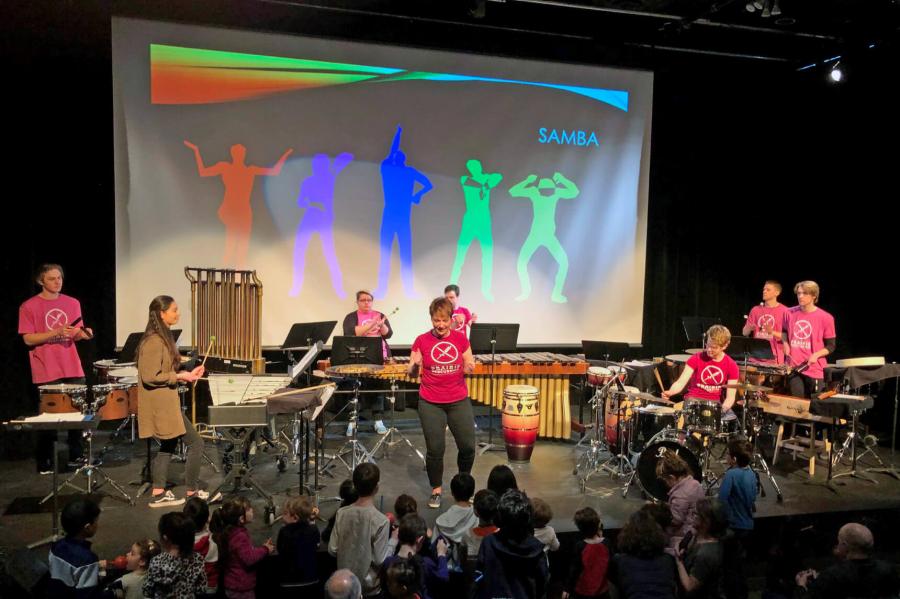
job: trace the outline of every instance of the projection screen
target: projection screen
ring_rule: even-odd
[[[113,81],[115,130],[117,342],[145,327],[148,302],[159,293],[174,296],[182,310],[182,327],[190,327],[190,290],[184,266],[254,269],[264,284],[262,343],[280,345],[292,323],[337,319],[356,308],[354,293],[361,288],[375,293],[375,308],[391,315],[395,344],[407,344],[430,327],[427,304],[452,281],[461,287],[460,301],[484,322],[519,322],[521,344],[570,344],[586,339],[639,342],[642,330],[652,92],[652,73],[117,18],[113,22]]]

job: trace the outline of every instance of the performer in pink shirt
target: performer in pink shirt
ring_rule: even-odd
[[[431,302],[429,309],[433,329],[416,337],[410,355],[409,375],[417,376],[421,370],[418,411],[426,443],[426,468],[432,491],[428,504],[433,509],[441,506],[443,467],[445,447],[445,431],[448,427],[458,448],[457,461],[459,473],[470,473],[475,457],[474,417],[464,375],[474,371],[474,359],[470,345],[464,333],[452,329],[452,303],[443,296]]]
[[[732,388],[726,389],[725,385],[735,385],[739,378],[739,369],[733,359],[724,352],[731,340],[730,330],[721,325],[713,325],[706,333],[707,340],[705,351],[692,355],[680,377],[669,389],[662,392],[662,397],[668,399],[679,393],[687,386],[687,390],[684,395],[686,399],[693,398],[723,402],[722,409],[723,416],[731,409],[735,401],[736,389]],[[723,401],[723,390],[725,396]]]
[[[75,342],[92,338],[94,332],[82,324],[81,304],[77,299],[61,293],[64,275],[62,267],[57,264],[43,264],[39,270],[36,281],[42,288],[41,292],[24,302],[19,309],[18,331],[29,348],[29,358],[34,386],[60,383],[85,384],[84,374]],[[37,438],[36,456],[38,472],[47,473],[52,471],[52,455],[55,432],[40,432]],[[70,430],[68,435],[69,459],[74,462],[82,459],[81,431]]]
[[[788,311],[787,307],[777,301],[782,289],[781,284],[773,280],[766,280],[762,292],[762,302],[750,310],[745,324],[742,330],[743,336],[751,335],[756,338],[769,339],[771,344],[771,348],[775,358],[768,361],[752,359],[752,361],[765,363],[780,364],[784,363],[784,350],[781,341],[782,328]]]
[[[453,329],[464,333],[468,338],[470,325],[477,321],[477,314],[471,312],[466,308],[460,305],[459,300],[460,290],[457,285],[452,284],[445,287],[444,292],[444,296],[453,304],[452,323]]]
[[[818,284],[814,281],[808,280],[797,283],[794,289],[799,304],[788,311],[782,333],[782,338],[785,343],[786,364],[795,371],[788,377],[790,393],[796,397],[810,397],[821,390],[824,377],[825,357],[836,350],[836,333],[834,316],[817,306],[820,290]]]

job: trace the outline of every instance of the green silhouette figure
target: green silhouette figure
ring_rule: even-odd
[[[539,179],[533,174],[510,189],[509,194],[513,196],[531,199],[534,213],[532,225],[529,234],[520,251],[517,263],[517,270],[522,290],[516,301],[524,301],[529,297],[532,290],[527,268],[529,262],[536,250],[541,246],[546,247],[559,265],[551,298],[556,303],[567,303],[567,297],[562,293],[568,270],[568,256],[556,236],[555,210],[559,199],[572,199],[578,196],[579,190],[576,185],[558,172],[551,178],[541,178],[536,187],[532,184]]]
[[[494,298],[492,293],[493,251],[492,223],[490,209],[490,190],[498,185],[503,178],[502,174],[483,173],[480,161],[472,159],[465,163],[470,174],[461,176],[460,181],[466,205],[466,211],[462,220],[461,229],[457,244],[457,251],[450,279],[450,284],[458,284],[460,274],[467,253],[473,241],[477,239],[481,247],[482,263],[481,292],[487,300],[493,302]]]

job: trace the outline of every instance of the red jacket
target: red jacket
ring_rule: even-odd
[[[248,591],[256,588],[256,576],[255,565],[270,553],[264,546],[254,547],[250,536],[245,526],[235,526],[228,536],[227,558],[224,576],[224,586],[226,590],[237,591]]]
[[[194,551],[200,554],[204,560],[204,567],[207,577],[207,587],[211,589],[217,588],[218,584],[218,568],[217,561],[206,561],[211,547],[211,534],[207,533],[194,543]]]

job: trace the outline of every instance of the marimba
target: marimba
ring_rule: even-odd
[[[539,390],[540,417],[539,436],[544,437],[568,439],[571,433],[571,417],[569,401],[569,383],[572,376],[584,376],[589,363],[576,357],[546,352],[496,354],[493,360],[490,354],[475,356],[475,371],[465,377],[471,399],[487,405],[493,396],[493,406],[499,410],[503,409],[503,389],[510,385],[531,385]],[[403,381],[419,385],[419,378],[407,376],[409,356],[396,357],[379,372],[368,376],[381,379]],[[321,370],[327,370],[330,364],[328,360],[321,360],[316,366]],[[493,395],[491,395],[491,373],[493,369]]]

